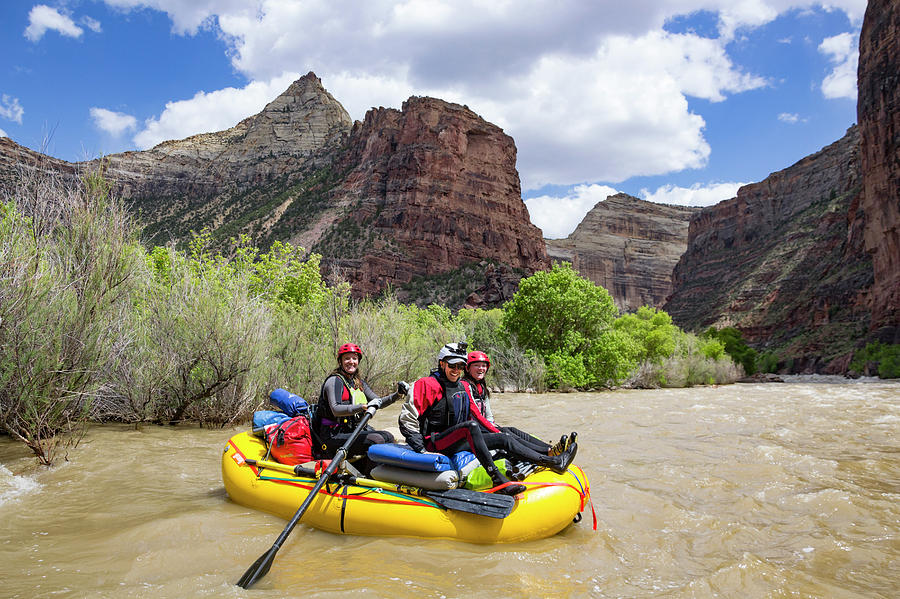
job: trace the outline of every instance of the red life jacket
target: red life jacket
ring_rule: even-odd
[[[308,418],[301,415],[277,424],[266,426],[266,438],[270,446],[272,458],[281,463],[292,465],[305,463],[313,460],[313,446]]]

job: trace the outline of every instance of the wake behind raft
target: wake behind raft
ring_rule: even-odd
[[[589,483],[582,469],[572,464],[564,475],[537,468],[520,481],[527,489],[514,498],[489,492],[455,488],[454,472],[448,469],[449,459],[439,454],[417,454],[404,445],[384,444],[371,448],[370,459],[383,465],[373,469],[373,478],[363,478],[344,473],[334,477],[322,487],[302,518],[303,523],[325,531],[342,534],[450,539],[482,544],[519,542],[551,537],[578,520],[590,499]],[[229,439],[222,456],[222,474],[227,494],[236,503],[287,519],[291,518],[316,484],[318,475],[314,464],[293,466],[267,460],[267,448],[263,440],[246,431]],[[438,481],[429,485],[426,480]]]

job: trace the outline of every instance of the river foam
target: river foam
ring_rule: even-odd
[[[27,476],[12,474],[14,473],[0,463],[0,506],[5,505],[41,488],[41,484],[32,478]]]

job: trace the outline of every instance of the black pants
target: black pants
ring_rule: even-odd
[[[554,463],[553,458],[534,450],[513,434],[506,432],[484,432],[476,421],[468,421],[453,426],[440,433],[433,434],[426,438],[426,448],[450,456],[460,451],[468,450],[473,452],[489,473],[493,470],[493,459],[490,450],[502,450],[512,457],[529,462],[544,466]]]
[[[544,441],[514,427],[499,427],[502,432],[510,434],[517,438],[519,442],[527,446],[531,449],[545,456],[552,446]]]
[[[370,469],[367,457],[367,450],[371,445],[383,443],[392,443],[396,440],[390,432],[377,430],[367,424],[349,448],[347,456],[363,456],[363,460],[356,467],[366,472]],[[322,459],[330,459],[334,457],[337,451],[352,436],[352,431],[341,431],[339,427],[322,427],[313,440],[317,445],[317,458]]]

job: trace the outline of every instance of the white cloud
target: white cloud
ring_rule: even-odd
[[[656,174],[704,166],[711,150],[703,135],[704,119],[688,110],[687,95],[719,102],[731,94],[766,85],[764,79],[743,73],[731,63],[721,42],[692,35],[666,34],[660,28],[668,14],[656,3],[639,9],[627,6],[613,12],[593,3],[571,2],[559,6],[534,1],[525,9],[515,2],[485,2],[481,0],[443,2],[375,0],[351,6],[339,1],[262,2],[259,12],[243,10],[217,15],[220,28],[233,45],[233,66],[253,79],[270,77],[287,65],[308,64],[355,119],[361,119],[368,107],[382,105],[398,107],[411,94],[430,95],[465,104],[515,137],[519,151],[519,167],[524,189],[589,180],[621,181],[632,176]]]
[[[3,93],[0,97],[0,117],[22,124],[22,118],[24,114],[24,110],[20,104],[18,98],[13,97]]]
[[[103,131],[117,137],[128,131],[136,130],[137,126],[137,119],[133,116],[119,112],[115,112],[104,108],[92,107],[90,110],[90,114],[96,126]]]
[[[600,185],[576,185],[566,196],[562,197],[545,195],[526,199],[525,203],[529,211],[531,222],[542,230],[543,237],[551,239],[564,238],[570,234],[597,203],[619,192],[611,187]]]
[[[777,116],[778,120],[787,123],[794,124],[800,122],[805,122],[808,120],[805,118],[801,118],[799,114],[793,113],[788,113],[784,112]]]
[[[193,35],[201,28],[213,26],[216,16],[246,13],[251,16],[257,14],[264,2],[260,0],[104,0],[107,5],[124,10],[150,8],[164,12],[169,16],[173,23],[173,32],[182,35]],[[289,4],[300,0],[286,0]],[[276,2],[281,2],[285,0],[274,0]]]
[[[842,98],[857,99],[857,68],[859,59],[858,42],[858,34],[843,33],[826,39],[818,46],[819,52],[828,56],[831,63],[835,65],[833,69],[824,80],[821,87],[822,91],[826,98]]]
[[[646,189],[641,189],[641,195],[644,200],[658,203],[689,206],[709,206],[731,198],[736,197],[738,189],[748,183],[728,182],[705,184],[696,183],[687,188],[670,185],[665,185],[652,192]]]
[[[100,22],[88,16],[83,16],[80,21],[83,25],[92,31],[96,33],[102,33],[102,27]]]
[[[24,33],[25,37],[33,42],[39,41],[48,30],[54,30],[65,36],[76,38],[80,37],[84,30],[77,26],[71,18],[60,13],[57,9],[44,5],[36,5],[31,10],[29,14],[29,24]]]
[[[688,97],[721,103],[731,95],[768,85],[765,79],[734,64],[728,53],[733,39],[794,9],[843,10],[855,24],[862,18],[867,0],[732,0],[682,0],[615,3],[574,0],[366,0],[105,0],[109,5],[125,9],[148,7],[168,13],[176,33],[191,34],[204,27],[216,29],[227,45],[233,67],[253,82],[245,88],[200,92],[191,99],[169,102],[160,116],[150,120],[134,140],[142,147],[197,132],[226,128],[257,111],[282,90],[268,84],[285,72],[313,70],[354,119],[361,119],[370,106],[399,106],[410,95],[430,95],[465,104],[512,135],[518,147],[518,166],[524,190],[579,181],[619,182],[634,176],[661,174],[706,166],[711,149],[704,135],[705,120],[689,108]],[[663,31],[668,19],[706,10],[718,15],[719,39]],[[275,93],[259,99],[250,87],[259,86]]]
[[[354,119],[361,120],[367,111],[373,107],[399,107],[404,100],[415,94],[415,90],[402,75],[395,77],[348,73],[344,72],[329,77],[323,84],[329,92],[335,97]]]
[[[8,137],[7,133],[4,130],[0,129],[0,138],[7,137]]]
[[[242,88],[227,88],[207,93],[200,90],[192,99],[168,102],[161,116],[146,121],[142,130],[135,135],[134,141],[139,148],[146,149],[166,140],[179,139],[199,133],[223,130],[234,126],[241,120],[260,111],[300,76],[296,73],[285,73],[267,82],[253,82]]]

